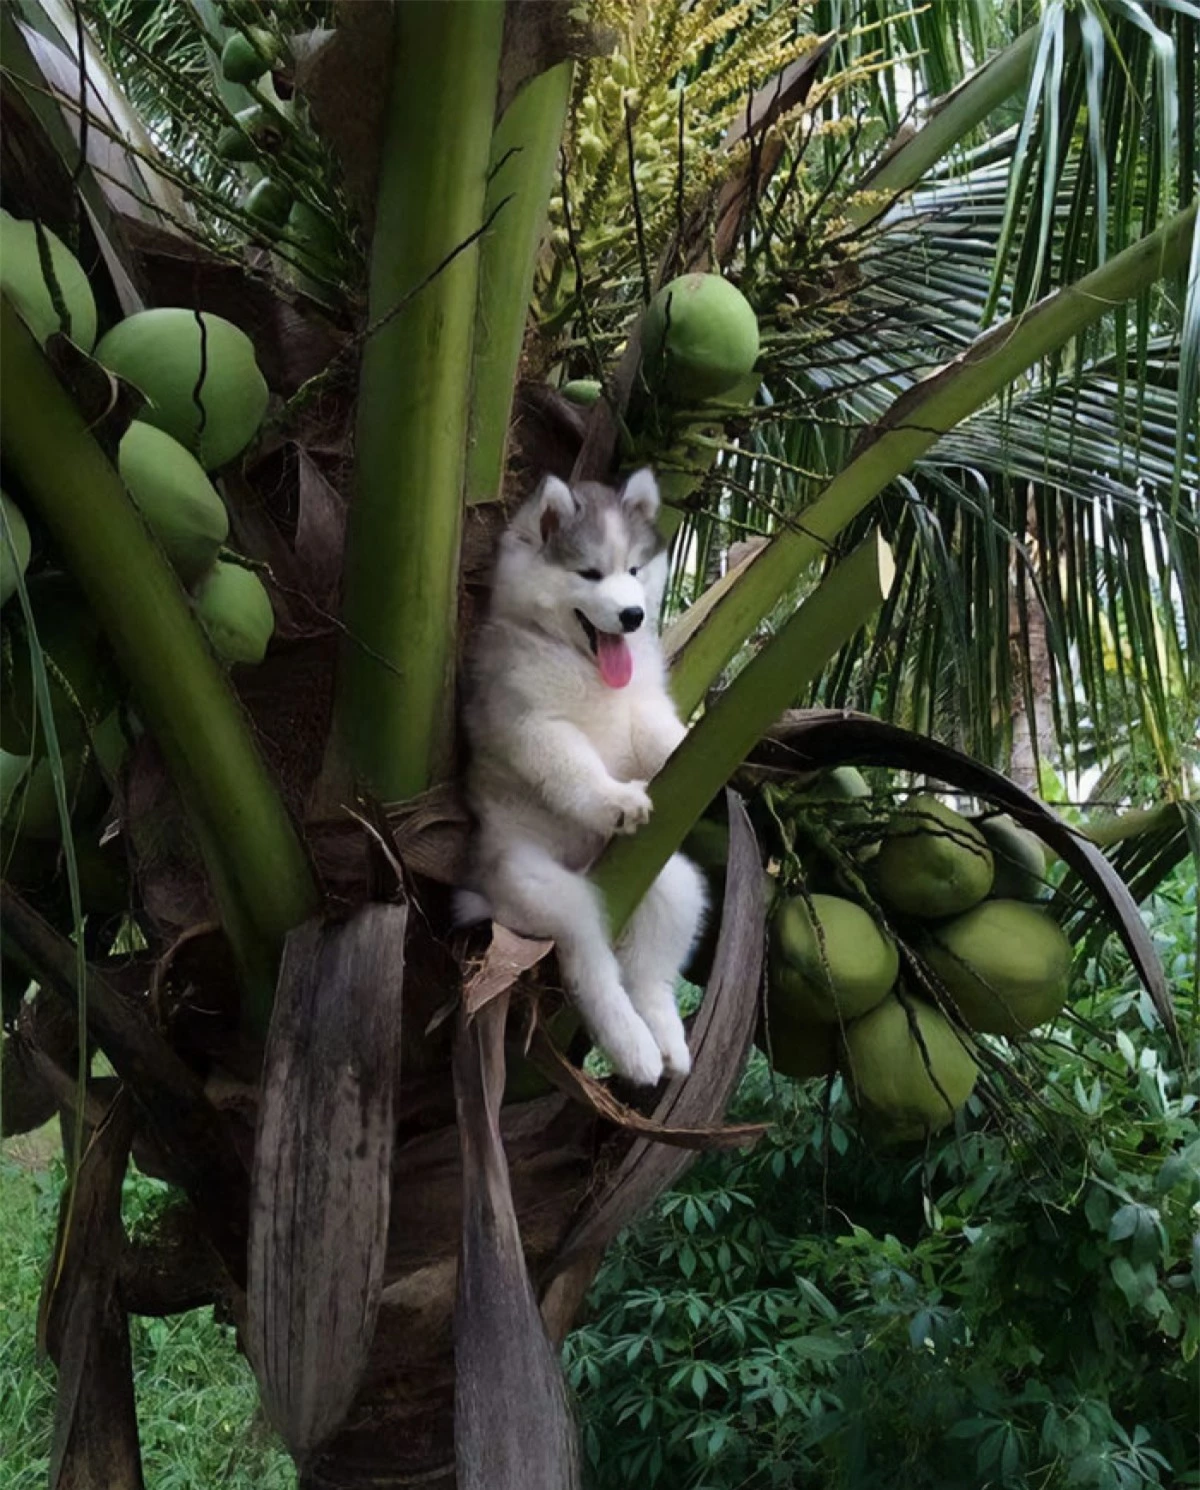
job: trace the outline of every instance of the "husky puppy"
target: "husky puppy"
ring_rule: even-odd
[[[699,931],[706,896],[697,867],[680,855],[672,857],[613,946],[599,896],[584,875],[613,833],[631,833],[648,820],[652,805],[645,787],[686,733],[669,696],[656,623],[666,576],[665,546],[655,527],[660,495],[651,471],[640,470],[618,491],[590,481],[572,487],[549,475],[515,516],[501,541],[488,615],[476,638],[464,702],[471,752],[467,794],[478,820],[470,882],[497,921],[527,935],[554,938],[566,988],[594,1040],[628,1080],[647,1085],[691,1069],[686,1034],[674,1000],[674,983]]]

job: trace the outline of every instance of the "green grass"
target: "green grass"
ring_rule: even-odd
[[[261,1415],[251,1371],[237,1349],[232,1329],[216,1322],[207,1308],[167,1319],[132,1319],[131,1330],[145,1483],[155,1490],[243,1490],[293,1490],[296,1471]],[[35,1330],[39,1290],[52,1242],[63,1175],[54,1125],[36,1135],[6,1143],[0,1161],[0,1431],[0,1490],[41,1490],[46,1483],[53,1417],[54,1367],[36,1357]],[[131,1226],[162,1203],[167,1187],[135,1174],[126,1183],[124,1215]]]

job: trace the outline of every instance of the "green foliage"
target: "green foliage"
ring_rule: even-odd
[[[216,1322],[210,1309],[167,1319],[132,1319],[131,1328],[141,1443],[146,1482],[157,1490],[206,1490],[219,1484],[229,1490],[293,1490],[296,1471],[260,1415],[251,1369],[237,1350],[232,1327]],[[53,1414],[54,1368],[35,1354],[35,1325],[38,1297],[53,1240],[63,1169],[59,1160],[48,1168],[25,1168],[5,1157],[0,1164],[0,1372],[0,1484],[7,1490],[40,1490],[46,1482]],[[160,1183],[132,1173],[126,1183],[123,1209],[126,1225],[134,1232],[161,1207],[169,1191]]]
[[[977,1102],[961,1130],[914,1159],[861,1147],[839,1086],[776,1084],[757,1056],[740,1092],[738,1117],[770,1115],[778,1125],[749,1155],[709,1157],[611,1252],[593,1292],[591,1320],[568,1341],[567,1366],[582,1399],[592,1483],[601,1490],[660,1484],[676,1490],[742,1490],[803,1484],[811,1490],[1075,1486],[1101,1490],[1200,1483],[1193,1431],[1200,1259],[1193,1233],[1200,1190],[1200,1135],[1195,1096],[1143,996],[1101,964],[1094,971],[1085,1017],[1026,1047],[1019,1069],[1040,1097],[1037,1128],[986,1116]],[[1182,992],[1194,975],[1196,882],[1189,865],[1151,905],[1152,922],[1172,978]]]

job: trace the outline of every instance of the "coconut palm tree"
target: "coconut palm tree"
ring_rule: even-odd
[[[1,347],[4,483],[34,524],[34,561],[25,580],[7,507],[6,668],[36,702],[34,736],[7,767],[4,913],[6,1068],[28,1120],[57,1106],[73,1114],[73,1172],[43,1306],[43,1333],[61,1372],[54,1483],[140,1484],[125,1316],[217,1302],[233,1321],[304,1485],[564,1486],[577,1480],[573,1433],[555,1355],[609,1241],[704,1146],[753,1138],[721,1120],[754,1029],[766,906],[751,818],[732,796],[719,943],[693,1032],[695,1074],[642,1104],[582,1070],[569,1036],[555,1040],[552,949],[497,928],[481,942],[451,932],[447,894],[460,869],[466,820],[455,793],[454,677],[504,510],[539,470],[604,478],[640,459],[656,464],[669,499],[673,688],[695,727],[653,786],[654,819],[594,867],[616,927],[734,773],[745,787],[847,758],[931,774],[1009,807],[1057,849],[1100,900],[1171,1019],[1146,935],[1105,856],[998,775],[1023,714],[1037,742],[1109,765],[1107,791],[1131,795],[1119,756],[1133,718],[1152,726],[1136,761],[1173,805],[1195,781],[1179,728],[1200,697],[1195,396],[1200,336],[1194,142],[1197,17],[1181,0],[1053,0],[1045,6],[742,3],[344,6],[19,0],[2,14],[5,204],[68,240],[89,272],[105,325],[157,304],[224,316],[250,335],[274,399],[255,445],[220,471],[234,567],[266,582],[276,629],[265,661],[224,669],[112,464],[137,400],[64,335],[35,339],[6,299]],[[641,344],[645,303],[680,272],[726,272],[757,311],[763,350],[756,375],[702,404],[668,396]],[[138,1247],[122,1236],[117,1205],[129,1153],[180,1188],[181,1208]],[[68,671],[43,597],[56,570],[79,590],[87,666]],[[1188,812],[1170,805],[1131,861],[1143,890],[1187,846]],[[84,807],[101,708],[116,706],[121,745],[102,807]],[[41,750],[60,834],[33,840],[24,824]],[[67,308],[44,231],[33,242],[57,325]],[[760,746],[784,711],[809,702],[884,716],[801,716]],[[93,1042],[117,1075],[88,1077]],[[591,379],[587,411],[562,389]]]

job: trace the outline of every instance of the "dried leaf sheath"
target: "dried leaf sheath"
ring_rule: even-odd
[[[248,1298],[248,1346],[268,1411],[294,1456],[301,1462],[340,1425],[357,1389],[372,1341],[383,1282],[400,1047],[400,1003],[407,908],[377,904],[365,907],[343,926],[308,923],[288,937],[266,1056],[252,1184]]]
[[[504,993],[459,1027],[454,1056],[455,1093],[462,1153],[462,1237],[455,1318],[455,1446],[459,1490],[571,1490],[580,1484],[578,1446],[558,1355],[548,1339],[528,1275],[499,1126],[499,1112],[504,1083],[504,1028],[510,999]]]

